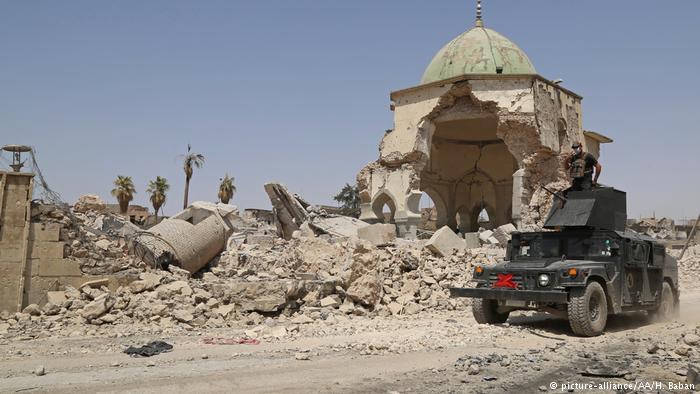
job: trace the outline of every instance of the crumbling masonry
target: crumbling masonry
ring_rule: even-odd
[[[542,225],[550,198],[538,189],[540,185],[563,186],[567,176],[560,163],[573,141],[582,141],[586,150],[598,157],[600,143],[611,142],[607,137],[583,130],[580,96],[538,75],[524,53],[514,44],[496,32],[478,25],[449,43],[435,56],[425,73],[421,85],[391,93],[395,128],[387,131],[381,142],[379,159],[363,168],[357,177],[362,205],[360,219],[372,223],[385,221],[385,206],[390,212],[390,222],[396,223],[400,236],[412,236],[421,219],[419,202],[424,192],[432,199],[437,210],[438,228],[445,225],[462,232],[477,231],[477,218],[482,209],[486,210],[494,227],[513,221],[519,228]]]

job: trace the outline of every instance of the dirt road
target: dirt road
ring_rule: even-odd
[[[148,393],[231,392],[499,392],[516,389],[521,392],[562,392],[562,385],[568,383],[626,383],[643,382],[684,383],[689,361],[696,362],[700,347],[690,347],[686,355],[679,354],[683,335],[700,331],[700,293],[683,294],[681,302],[682,317],[675,322],[650,323],[643,313],[613,318],[605,335],[595,338],[579,338],[572,335],[566,321],[539,314],[513,316],[508,324],[497,326],[476,325],[468,310],[370,320],[364,316],[333,324],[322,324],[300,331],[300,335],[266,340],[257,345],[210,345],[202,343],[204,336],[228,338],[231,332],[216,330],[166,338],[154,336],[103,337],[49,338],[0,342],[0,392],[144,392]],[[174,345],[173,351],[148,358],[131,358],[122,352],[128,345],[138,345],[160,338]],[[47,373],[39,377],[32,372],[42,365]],[[593,375],[608,375],[616,377],[581,376],[587,371]],[[667,392],[691,392],[684,389]]]

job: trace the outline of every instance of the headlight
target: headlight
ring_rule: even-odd
[[[550,275],[548,274],[540,274],[538,277],[538,283],[540,287],[545,287],[549,285],[550,281]]]
[[[483,267],[479,266],[476,266],[474,270],[474,276],[481,276],[483,273]]]

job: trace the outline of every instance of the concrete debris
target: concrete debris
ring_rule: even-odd
[[[358,237],[358,232],[369,225],[369,224],[355,218],[344,216],[328,216],[326,217],[315,215],[310,216],[309,226],[317,232],[339,237]]]
[[[41,365],[34,369],[33,374],[37,376],[44,376],[46,373],[45,367],[42,365]]]
[[[98,212],[106,212],[107,208],[106,203],[99,196],[95,195],[84,195],[79,197],[78,201],[74,204],[73,209],[76,212],[85,213],[89,211]]]
[[[513,224],[509,223],[500,226],[496,228],[493,232],[493,237],[497,239],[498,243],[503,246],[507,245],[507,243],[511,238],[511,234],[517,230]]]
[[[284,185],[277,183],[269,183],[264,186],[273,207],[273,215],[277,229],[277,236],[289,240],[296,234],[305,237],[310,237],[325,234],[335,237],[357,237],[359,229],[368,226],[368,223],[355,218],[328,213],[325,209],[313,206],[299,196],[291,193]]]
[[[306,206],[304,206],[296,196],[292,195],[284,185],[277,183],[268,183],[264,185],[265,190],[269,197],[273,207],[273,213],[279,236],[287,240],[291,239],[293,232],[299,230],[299,226],[306,221],[307,217]]]
[[[489,239],[493,236],[493,231],[489,230],[486,230],[479,232],[479,238],[483,245],[484,244],[489,243]]]
[[[25,313],[7,315],[11,325],[3,330],[11,337],[50,326],[55,330],[65,330],[66,335],[82,325],[138,330],[143,325],[158,327],[166,332],[197,327],[226,327],[239,324],[255,326],[264,322],[263,314],[274,321],[287,319],[289,325],[304,325],[345,316],[380,316],[417,314],[427,310],[451,310],[465,306],[469,301],[449,299],[448,287],[465,285],[470,280],[472,264],[489,265],[504,257],[503,248],[481,248],[466,250],[444,257],[437,256],[423,247],[423,241],[401,242],[378,247],[365,240],[346,238],[335,240],[316,237],[260,242],[255,244],[227,242],[228,247],[202,272],[194,276],[178,268],[159,270],[141,268],[142,272],[120,287],[109,289],[105,280],[95,281],[79,290],[69,286],[63,290],[51,292],[51,302],[42,308],[28,308]],[[286,331],[278,329],[255,333],[273,338],[290,335],[290,327],[286,325]]]
[[[436,231],[426,244],[426,248],[441,257],[448,256],[456,252],[463,252],[466,248],[465,240],[459,237],[452,229],[447,226],[444,226]]]
[[[470,233],[465,233],[464,236],[466,244],[466,248],[471,249],[475,248],[479,248],[481,245],[480,241],[479,234],[478,232],[468,232]]]
[[[59,276],[64,275],[71,271],[73,265],[78,265],[78,272],[72,271],[71,275],[83,273],[89,275],[106,275],[133,270],[140,264],[128,255],[125,237],[141,229],[119,215],[108,212],[101,208],[99,202],[92,198],[97,196],[87,196],[91,198],[80,198],[84,203],[69,210],[62,206],[32,202],[32,229],[41,229],[46,239],[42,240],[48,247],[38,253],[57,261],[61,261],[61,266],[56,266],[53,272]]]
[[[396,226],[393,224],[376,223],[362,227],[357,230],[357,235],[360,239],[369,241],[375,246],[380,246],[392,244],[396,239]]]

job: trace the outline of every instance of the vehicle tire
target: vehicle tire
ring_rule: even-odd
[[[662,287],[662,291],[661,300],[659,307],[655,310],[649,311],[648,313],[651,318],[656,321],[664,321],[672,319],[677,316],[678,312],[678,307],[672,288],[668,282],[664,282]]]
[[[603,288],[599,283],[592,281],[584,288],[573,288],[570,293],[570,298],[568,306],[568,315],[569,323],[574,333],[577,335],[590,337],[599,335],[604,331],[607,320],[607,299]]]
[[[510,312],[499,313],[497,310],[498,305],[496,300],[476,298],[472,300],[472,309],[473,315],[477,323],[482,324],[498,324],[505,323],[507,320]]]

